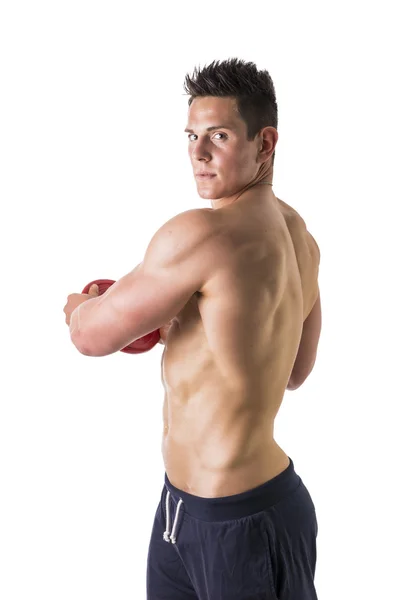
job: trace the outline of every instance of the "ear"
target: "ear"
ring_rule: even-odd
[[[269,126],[262,129],[259,134],[260,138],[259,155],[263,157],[267,161],[272,155],[274,151],[277,144],[278,138],[278,131],[273,126]]]

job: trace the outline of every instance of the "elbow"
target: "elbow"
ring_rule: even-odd
[[[297,381],[291,376],[288,383],[286,387],[287,390],[292,391],[293,391],[297,389],[301,386],[304,381],[301,382]]]
[[[74,345],[78,351],[82,354],[86,356],[92,356],[87,347],[82,344],[82,341],[80,337],[71,335],[71,340]]]
[[[311,373],[314,367],[316,360],[316,351],[310,361],[302,361],[296,360],[291,373],[287,387],[288,390],[292,391],[298,389],[304,383]]]
[[[297,389],[302,386],[311,373],[314,365],[310,368],[310,369],[301,373],[297,372],[292,372],[287,385],[287,389],[290,391],[298,390]]]

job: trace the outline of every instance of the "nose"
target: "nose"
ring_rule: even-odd
[[[204,139],[203,141],[199,140],[195,142],[194,142],[192,147],[191,150],[191,156],[192,160],[202,160],[209,161],[211,157],[210,153],[208,150],[207,143]]]

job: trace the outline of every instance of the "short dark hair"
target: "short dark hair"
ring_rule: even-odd
[[[268,71],[264,70],[258,70],[254,62],[248,62],[235,58],[222,61],[213,61],[210,65],[195,69],[192,76],[186,75],[184,86],[185,92],[190,95],[188,106],[192,104],[194,98],[210,96],[217,97],[235,97],[239,114],[247,126],[247,140],[251,142],[263,127],[271,126],[277,129],[278,123],[278,109],[273,81]],[[274,162],[275,150],[272,157],[272,165]]]

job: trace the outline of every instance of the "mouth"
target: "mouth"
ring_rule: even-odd
[[[210,179],[216,176],[217,175],[213,174],[199,173],[201,174],[196,174],[196,178],[201,180],[204,179]]]

